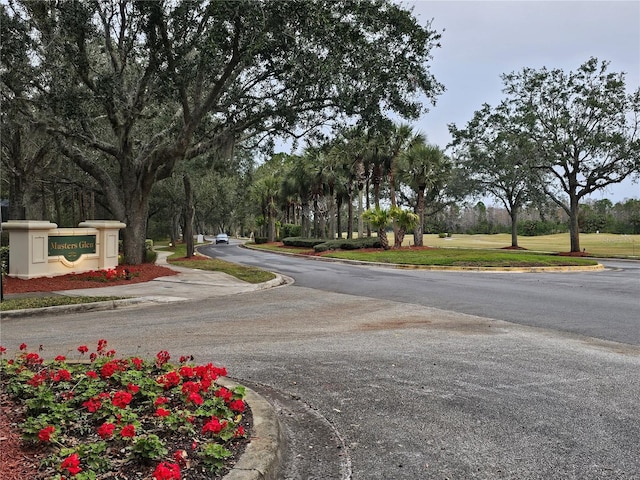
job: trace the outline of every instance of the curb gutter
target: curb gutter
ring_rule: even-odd
[[[228,474],[224,476],[224,480],[277,480],[282,460],[282,446],[284,442],[284,435],[274,408],[264,399],[251,389],[245,386],[245,400],[250,407],[253,418],[253,426],[250,442],[240,456],[238,462]],[[225,377],[218,380],[219,383],[227,388],[232,389],[239,384]]]

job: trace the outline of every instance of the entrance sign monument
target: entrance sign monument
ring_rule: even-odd
[[[114,268],[118,265],[118,250],[119,230],[127,226],[119,221],[96,220],[81,222],[77,228],[57,228],[57,224],[46,221],[20,220],[11,220],[2,224],[2,229],[9,231],[9,243],[10,247],[8,276],[24,279],[53,276]]]

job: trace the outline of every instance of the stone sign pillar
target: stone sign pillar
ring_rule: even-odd
[[[2,223],[2,228],[9,231],[10,252],[9,257],[9,276],[25,279],[115,268],[118,264],[118,246],[119,230],[127,226],[123,222],[95,220],[80,223],[78,228],[66,228],[58,229],[56,224],[45,221],[12,221]]]

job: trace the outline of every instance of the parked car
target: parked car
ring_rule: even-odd
[[[216,236],[215,241],[216,244],[223,243],[229,244],[229,239],[228,235],[224,233],[221,233]]]

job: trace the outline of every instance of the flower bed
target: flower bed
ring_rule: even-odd
[[[167,267],[147,263],[134,266],[119,266],[108,274],[109,270],[104,270],[95,272],[75,273],[52,277],[44,277],[29,279],[20,279],[12,277],[4,277],[3,284],[5,294],[58,291],[65,290],[104,287],[131,284],[149,281],[159,277],[177,275],[177,271]],[[127,279],[127,269],[129,274]]]
[[[244,400],[244,388],[240,386],[230,390],[216,383],[219,376],[226,375],[226,370],[211,364],[196,366],[188,363],[192,357],[181,357],[178,365],[169,364],[170,356],[167,351],[160,351],[152,362],[135,357],[118,359],[105,340],[100,340],[95,352],[90,354],[87,346],[78,347],[79,359],[68,360],[62,355],[49,362],[23,344],[15,359],[4,359],[5,349],[0,346],[0,384],[2,392],[23,408],[23,421],[20,426],[26,449],[38,449],[39,466],[30,478],[60,480],[91,480],[101,478],[171,480],[175,479],[198,480],[221,478],[244,448],[251,418]],[[12,475],[3,465],[0,477],[7,479]]]

